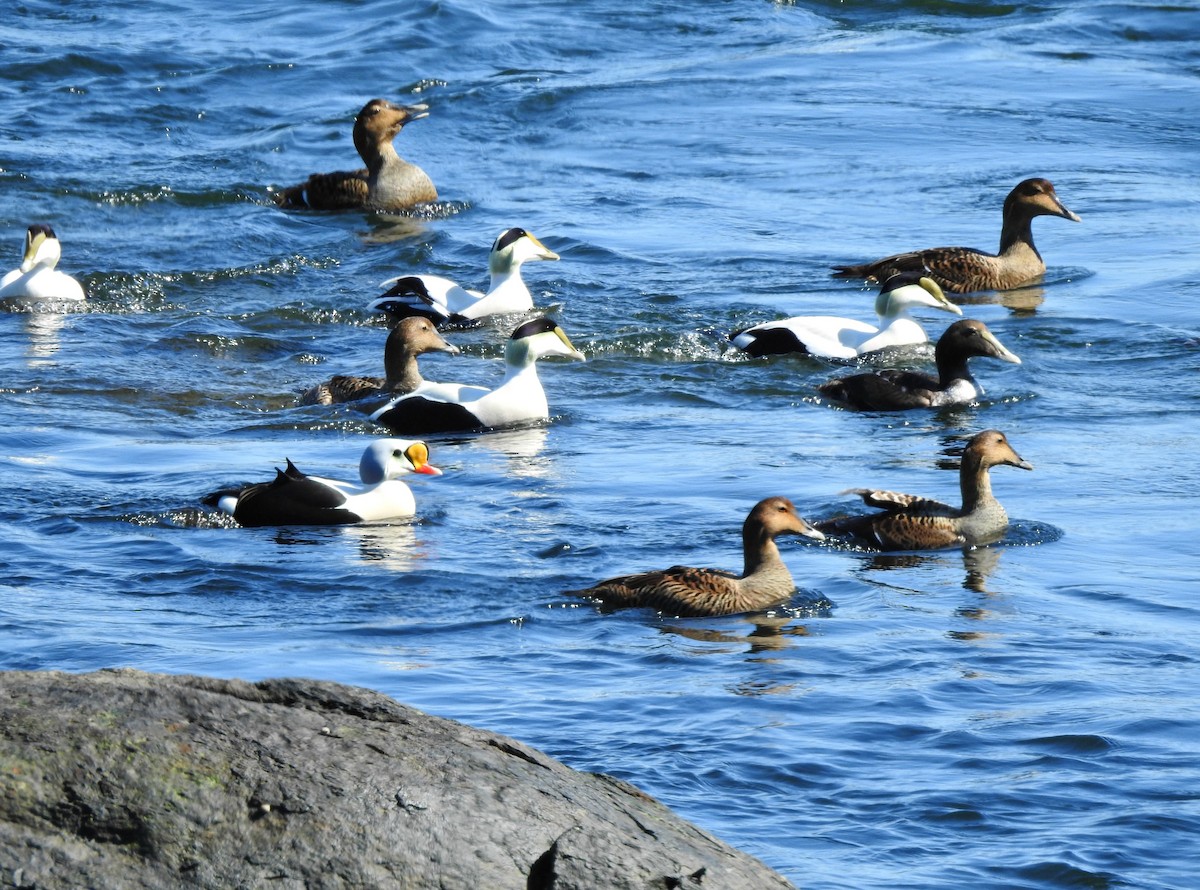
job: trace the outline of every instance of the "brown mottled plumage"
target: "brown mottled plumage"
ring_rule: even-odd
[[[1042,215],[1056,216],[1079,222],[1080,218],[1060,202],[1051,183],[1047,179],[1035,178],[1022,181],[1009,194],[1004,202],[1002,230],[998,255],[966,247],[944,247],[921,250],[895,255],[864,264],[834,267],[835,277],[864,278],[878,283],[899,272],[914,271],[929,275],[946,291],[957,293],[985,290],[1001,290],[1015,288],[1035,280],[1045,272],[1045,263],[1034,245],[1031,227],[1032,218]]]
[[[613,578],[586,589],[568,592],[576,595],[596,598],[613,607],[649,607],[668,614],[686,617],[715,616],[763,610],[786,602],[795,593],[795,585],[774,541],[778,534],[796,534],[820,539],[825,537],[798,515],[791,501],[783,497],[772,497],[759,501],[743,524],[744,573],[740,577],[726,571],[676,566],[663,570]]]
[[[991,357],[1019,365],[1020,359],[1004,347],[982,322],[972,319],[963,319],[952,324],[940,337],[935,347],[936,377],[921,372],[893,369],[885,369],[851,375],[831,380],[817,387],[822,394],[847,406],[862,410],[901,410],[917,408],[942,407],[969,403],[977,397],[980,391],[968,369],[968,359],[976,356]]]
[[[355,401],[375,396],[392,397],[412,392],[424,382],[417,363],[417,356],[438,350],[458,355],[459,349],[443,339],[430,320],[419,317],[410,317],[399,322],[388,335],[384,354],[385,378],[338,375],[305,391],[298,400],[301,405],[329,405]]]
[[[437,200],[437,192],[432,182],[421,168],[402,159],[392,143],[406,123],[427,116],[427,105],[400,106],[379,98],[368,102],[355,118],[353,141],[360,156],[366,165],[365,169],[312,175],[303,183],[281,190],[275,197],[275,203],[286,209],[336,210],[363,208],[387,211],[407,210],[418,204]]]
[[[1034,469],[1012,449],[1004,434],[996,430],[987,430],[972,437],[963,454],[960,469],[960,483],[963,505],[959,508],[918,496],[882,490],[852,489],[847,492],[860,496],[867,505],[881,508],[887,512],[821,520],[815,526],[830,535],[850,537],[873,548],[890,551],[942,549],[950,547],[982,545],[1000,540],[1008,529],[1008,514],[993,495],[988,471],[992,466],[1008,465],[1028,470]]]

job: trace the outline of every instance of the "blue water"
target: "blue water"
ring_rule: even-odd
[[[1195,888],[1200,829],[1200,624],[1195,492],[1200,489],[1200,270],[1200,7],[1197,3],[639,3],[294,2],[223,11],[205,2],[21,3],[0,14],[0,267],[16,265],[27,223],[53,224],[89,304],[0,313],[0,539],[0,668],[88,670],[112,666],[242,677],[309,676],[372,687],[422,709],[514,735],[578,768],[620,775],[807,888]],[[351,409],[295,408],[297,391],[333,373],[377,373],[387,329],[363,307],[385,277],[423,270],[481,286],[489,242],[508,225],[528,227],[563,259],[527,266],[526,281],[589,360],[541,368],[555,418],[542,429],[430,439],[442,476],[414,481],[420,516],[411,524],[329,529],[238,530],[200,507],[201,495],[234,482],[267,478],[286,456],[310,472],[349,478],[373,428]],[[985,321],[1024,364],[976,363],[986,396],[972,409],[895,416],[845,413],[815,399],[816,385],[844,368],[804,358],[745,360],[720,340],[730,329],[795,313],[871,317],[872,290],[828,277],[830,264],[945,243],[996,249],[1003,195],[1026,176],[1046,176],[1083,222],[1039,218],[1033,232],[1049,267],[1044,286],[973,297],[966,312]],[[994,487],[1016,521],[1006,544],[969,553],[885,557],[787,539],[782,548],[802,592],[776,617],[676,620],[641,611],[606,614],[561,592],[613,574],[680,563],[738,567],[740,521],[758,498],[785,493],[812,519],[853,506],[840,490],[868,484],[953,499],[962,438],[999,427],[1036,471],[995,470]],[[431,107],[396,143],[437,182],[443,201],[420,219],[278,212],[268,189],[357,164],[349,134],[353,114],[374,95]],[[450,336],[465,355],[425,357],[430,379],[494,382],[507,320]],[[921,316],[936,335],[948,316]]]

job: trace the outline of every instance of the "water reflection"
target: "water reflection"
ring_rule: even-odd
[[[797,639],[811,635],[808,625],[795,615],[778,615],[771,613],[757,613],[731,617],[742,624],[742,628],[719,628],[698,624],[662,624],[658,632],[672,635],[718,648],[702,650],[705,654],[745,650],[750,655],[779,652],[791,648]],[[814,609],[807,609],[810,616]],[[832,606],[827,603],[825,610]]]
[[[64,324],[65,316],[57,313],[48,313],[34,312],[26,316],[27,320],[26,326],[29,339],[27,354],[29,367],[51,367],[57,363],[52,359],[60,350],[59,334]]]
[[[1045,300],[1045,287],[1038,285],[1003,291],[993,291],[955,296],[955,302],[961,305],[1001,305],[1018,315],[1033,315]]]

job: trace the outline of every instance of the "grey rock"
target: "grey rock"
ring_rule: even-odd
[[[114,670],[82,675],[54,672],[0,672],[0,887],[55,888],[397,888],[566,890],[787,888],[793,885],[758,861],[703,832],[628,784],[604,775],[577,772],[518,741],[419,712],[376,692],[326,682],[286,679],[258,683]]]

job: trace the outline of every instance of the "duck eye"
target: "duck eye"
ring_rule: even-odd
[[[403,452],[399,449],[395,449],[392,453],[392,457],[399,458],[403,456]]]

